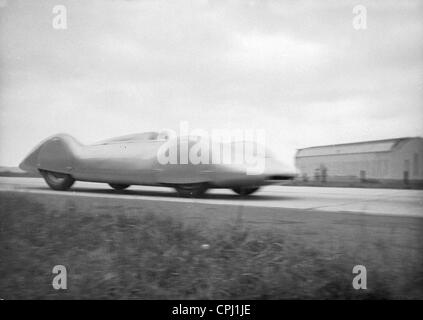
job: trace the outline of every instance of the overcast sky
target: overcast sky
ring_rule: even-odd
[[[309,146],[408,136],[423,136],[423,1],[212,1],[155,1],[151,0],[43,1],[0,0],[0,165],[17,165],[32,147],[47,136],[61,132],[69,133],[85,144],[119,135],[166,128],[178,129],[180,121],[188,121],[192,128],[266,129],[266,143],[281,159],[292,163],[296,149]],[[52,27],[53,7],[60,4],[67,8],[67,30],[57,30]],[[367,30],[353,29],[353,7],[362,3],[367,9]]]

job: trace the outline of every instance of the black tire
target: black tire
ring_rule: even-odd
[[[197,183],[195,184],[185,184],[176,186],[175,188],[179,195],[179,196],[184,197],[198,197],[202,196],[206,192],[208,188],[207,185],[201,183]]]
[[[232,189],[234,192],[242,196],[245,196],[250,195],[256,192],[261,188],[258,187],[237,187]]]
[[[113,189],[118,190],[123,190],[128,188],[129,186],[130,188],[130,185],[124,184],[117,184],[111,183],[109,184]]]
[[[40,170],[40,172],[49,187],[54,190],[64,191],[67,190],[74,184],[75,180],[71,175],[67,174],[49,171],[44,170]]]

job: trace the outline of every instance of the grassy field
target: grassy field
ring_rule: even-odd
[[[8,167],[0,166],[0,177],[41,177],[41,175],[37,173],[32,173],[26,172],[17,167]]]
[[[374,299],[423,298],[423,219],[413,218],[398,221],[393,218],[321,213],[313,216],[293,211],[282,213],[280,209],[240,208],[232,206],[218,206],[211,209],[199,204],[175,203],[158,204],[153,201],[138,201],[46,195],[27,195],[3,191],[0,195],[0,298],[7,299],[287,299]],[[352,267],[363,263],[368,269],[368,290],[357,291],[352,288]],[[52,286],[52,267],[59,264],[66,266],[68,274],[68,289],[56,291]],[[251,224],[246,217],[253,214],[261,214],[265,217],[283,216],[276,223]]]

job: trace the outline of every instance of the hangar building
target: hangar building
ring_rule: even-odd
[[[411,181],[423,182],[423,138],[419,137],[409,137],[407,138],[402,138],[332,145],[312,147],[297,150],[296,158],[296,165],[303,180],[327,181],[352,181],[356,180],[367,181],[403,181],[407,183]]]

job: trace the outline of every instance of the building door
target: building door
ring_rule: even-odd
[[[415,153],[413,159],[413,176],[414,178],[418,178],[419,174],[419,154]]]
[[[406,183],[406,185],[409,181],[410,163],[410,160],[404,160],[404,164],[403,179],[404,183]]]
[[[366,171],[364,170],[360,170],[360,180],[361,182],[365,182],[366,180]]]

